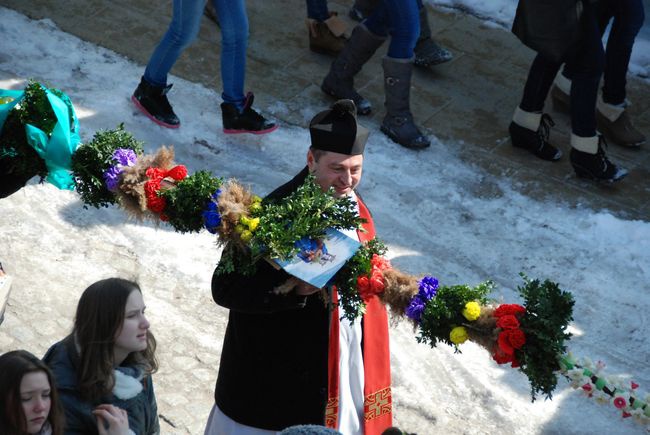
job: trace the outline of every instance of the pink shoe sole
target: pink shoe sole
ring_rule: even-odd
[[[225,129],[224,127],[223,132],[226,134],[240,134],[247,133],[251,134],[260,135],[270,133],[278,129],[279,125],[276,124],[274,127],[264,130],[257,131],[245,130]]]
[[[152,121],[157,124],[163,127],[165,127],[171,129],[176,129],[180,127],[180,123],[176,125],[165,123],[157,119],[150,114],[139,102],[132,94],[131,99],[131,100],[138,109],[147,117]]]

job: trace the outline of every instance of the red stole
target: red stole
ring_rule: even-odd
[[[363,317],[363,334],[364,388],[364,435],[379,435],[386,429],[392,426],[392,408],[388,322],[388,317],[385,307],[375,294],[370,300],[366,301],[366,312]],[[328,399],[325,418],[327,427],[336,429],[338,422],[339,398],[339,321],[338,296],[335,286],[332,290],[332,299],[333,307],[330,328],[328,362]],[[357,197],[360,217],[364,218],[366,222],[363,226],[364,232],[358,231],[359,240],[363,243],[375,238],[375,230],[371,215],[363,202]]]

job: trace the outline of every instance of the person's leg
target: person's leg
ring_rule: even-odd
[[[220,64],[223,88],[222,95],[223,102],[221,106],[224,133],[245,133],[264,134],[275,130],[278,126],[273,122],[267,120],[252,108],[254,98],[252,93],[245,94],[244,90],[246,67],[246,55],[249,32],[248,20],[244,0],[212,0],[219,17],[222,41]]]
[[[336,55],[343,49],[346,41],[345,33],[347,30],[347,24],[339,18],[337,14],[328,10],[327,0],[306,0],[307,16],[306,22],[308,30],[310,50],[321,54]]]
[[[609,21],[613,16],[613,20],[607,43],[605,54],[605,66],[602,93],[597,102],[596,120],[599,129],[607,139],[619,145],[636,148],[647,141],[645,135],[634,126],[627,110],[629,103],[626,97],[626,78],[631,54],[635,39],[644,21],[644,8],[642,0],[603,0],[599,6],[599,19],[600,29],[603,33]]]
[[[328,9],[327,0],[306,0],[307,17],[319,21],[326,21],[329,17],[329,11]]]
[[[555,125],[548,114],[543,114],[544,103],[552,83],[562,63],[551,61],[538,53],[531,65],[524,88],[522,99],[519,105],[515,110],[509,130],[513,146],[524,149],[545,160],[556,161],[560,159],[562,155],[561,151],[552,145],[548,141],[550,127]]]
[[[357,114],[366,115],[372,111],[371,103],[358,93],[354,87],[354,78],[364,65],[387,38],[388,33],[386,25],[377,23],[385,23],[386,12],[381,4],[375,10],[370,18],[354,28],[351,36],[338,56],[333,62],[328,73],[321,84],[321,91],[337,99],[350,99],[354,101],[357,108]],[[375,33],[367,28],[368,22],[372,25],[377,24]]]
[[[430,146],[430,141],[415,124],[410,109],[410,92],[414,55],[414,49],[420,30],[418,5],[416,0],[382,0],[383,9],[391,38],[387,56],[383,59],[385,102],[386,114],[382,122],[381,131],[394,141],[405,147],[413,149],[421,149]],[[372,20],[376,17],[374,13],[366,22],[370,30],[382,31],[378,21],[376,26]]]
[[[220,64],[223,88],[222,95],[223,102],[235,105],[241,111],[244,106],[245,95],[244,89],[246,66],[246,56],[249,31],[248,20],[244,0],[212,0],[220,20],[221,34],[221,51]]]
[[[570,99],[571,123],[572,128],[570,160],[578,176],[601,181],[617,181],[627,175],[627,171],[614,165],[606,156],[602,143],[603,139],[597,135],[596,122],[596,106],[598,87],[604,66],[605,58],[595,7],[586,3],[583,15],[583,38],[581,44],[571,56],[572,72],[572,79]]]
[[[603,93],[603,99],[607,104],[617,105],[625,103],[626,95],[626,78],[631,54],[635,39],[644,22],[644,8],[642,0],[610,0],[604,3],[609,7],[608,14],[614,17],[608,39],[605,57],[605,63]]]
[[[168,29],[160,42],[152,54],[145,70],[144,78],[149,84],[162,87],[167,85],[167,75],[183,51],[197,36],[203,11],[205,0],[174,0],[172,20]]]
[[[172,20],[167,31],[151,56],[141,80],[132,97],[132,101],[138,109],[153,121],[162,126],[170,128],[176,128],[180,127],[180,121],[174,112],[166,96],[167,92],[171,89],[171,85],[167,85],[167,75],[184,49],[195,39],[199,29],[204,4],[204,0],[174,0]]]

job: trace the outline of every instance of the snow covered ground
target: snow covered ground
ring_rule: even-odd
[[[622,220],[605,211],[568,207],[559,201],[540,202],[515,192],[508,178],[494,177],[462,164],[454,147],[435,141],[429,154],[408,153],[390,144],[380,132],[373,131],[368,145],[361,191],[374,214],[379,236],[387,242],[393,265],[412,274],[433,273],[443,284],[476,283],[490,277],[500,285],[493,296],[499,301],[520,302],[515,291],[520,270],[532,277],[551,278],[575,295],[576,302],[570,347],[574,354],[606,362],[608,372],[639,383],[641,392],[650,388],[650,222]],[[220,253],[211,234],[179,235],[162,226],[129,222],[119,209],[84,210],[76,194],[33,182],[0,204],[0,259],[14,278],[13,302],[0,329],[0,353],[19,346],[42,355],[53,335],[61,339],[68,332],[79,292],[95,280],[117,274],[136,277],[142,284],[152,326],[159,342],[162,370],[154,377],[162,413],[190,433],[200,433],[198,421],[207,420],[227,312],[210,301],[210,278]],[[113,128],[121,122],[152,151],[163,145],[174,144],[178,162],[186,164],[191,172],[205,168],[217,176],[238,178],[262,196],[303,168],[309,138],[307,129],[286,126],[266,137],[226,137],[222,134],[217,92],[175,77],[173,104],[184,125],[176,132],[158,127],[136,111],[128,99],[144,69],[118,55],[60,31],[48,20],[35,21],[0,7],[0,88],[22,88],[29,77],[59,87],[71,97],[81,121],[82,141],[88,141],[96,130]],[[461,356],[446,347],[431,349],[415,341],[413,331],[404,323],[391,328],[395,422],[408,432],[466,434],[518,433],[523,434],[645,433],[645,429],[629,419],[623,420],[611,405],[598,405],[561,380],[552,400],[531,402],[526,377],[513,369],[497,366],[486,352],[472,343],[463,345]],[[478,182],[489,187],[490,195],[474,196]],[[650,58],[648,49],[637,58]]]

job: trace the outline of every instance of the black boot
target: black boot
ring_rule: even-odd
[[[415,66],[424,67],[428,67],[447,62],[453,59],[453,56],[450,51],[440,46],[433,41],[427,13],[426,7],[421,7],[419,11],[420,33],[414,49],[415,58],[414,63]]]
[[[599,136],[598,141],[598,151],[594,154],[580,151],[574,148],[571,149],[570,156],[571,163],[578,177],[604,182],[611,183],[618,181],[624,178],[629,173],[626,169],[618,167],[607,158],[605,151],[607,144],[603,136]]]
[[[269,133],[279,128],[275,123],[266,119],[252,108],[254,97],[250,91],[246,97],[244,109],[241,113],[234,104],[226,103],[221,104],[223,126],[224,133],[229,134],[247,133],[258,134],[264,134]]]
[[[372,56],[386,38],[375,35],[370,32],[361,24],[355,27],[350,38],[341,52],[331,65],[329,72],[322,82],[321,89],[323,92],[337,99],[349,99],[353,100],[357,108],[357,113],[361,115],[368,115],[371,111],[371,104],[354,89],[354,76],[360,71],[362,67]]]
[[[134,92],[131,99],[138,109],[153,121],[162,126],[169,128],[178,128],[180,125],[180,121],[174,112],[168,100],[166,95],[173,85],[163,87],[151,85],[142,78],[140,83]]]
[[[410,88],[413,65],[412,60],[404,59],[396,59],[385,57],[382,62],[384,72],[385,106],[387,112],[381,126],[381,131],[398,144],[411,149],[420,149],[428,147],[430,143],[429,139],[425,136],[413,122],[413,117],[410,111]]]
[[[537,131],[521,126],[513,121],[510,124],[509,129],[512,145],[516,147],[525,149],[543,160],[552,161],[558,161],[562,156],[562,152],[548,142],[549,135],[551,126],[555,125],[549,114],[543,114]]]

